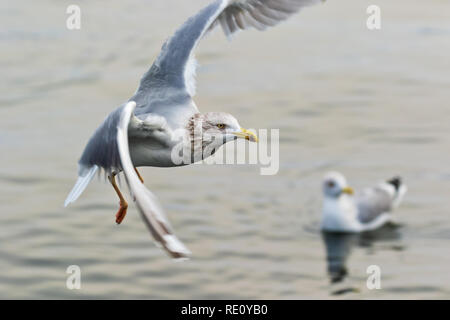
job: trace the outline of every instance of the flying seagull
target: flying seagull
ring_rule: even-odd
[[[120,207],[116,215],[116,223],[120,224],[126,215],[128,205],[116,182],[115,176],[123,171],[131,193],[144,220],[156,241],[174,258],[185,258],[191,253],[175,236],[161,207],[153,194],[144,187],[142,178],[136,168],[141,166],[170,167],[185,165],[210,155],[205,153],[205,149],[216,149],[225,143],[240,138],[256,142],[258,138],[252,132],[242,129],[235,117],[227,113],[217,112],[200,113],[193,99],[195,92],[195,77],[196,62],[194,56],[194,50],[202,38],[211,30],[220,24],[227,38],[241,30],[252,28],[262,30],[275,25],[291,16],[303,7],[317,3],[323,0],[216,0],[185,22],[163,46],[159,55],[154,63],[141,79],[138,89],[130,99],[108,115],[89,140],[79,161],[78,180],[65,201],[65,206],[75,201],[81,194],[98,171],[103,169],[120,200]],[[180,148],[189,152],[189,156],[193,161],[173,161]],[[206,139],[206,132],[215,139]]]
[[[399,205],[403,198],[407,190],[400,177],[395,177],[379,184],[375,187],[366,189],[359,193],[354,195],[353,189],[349,187],[344,176],[337,172],[330,172],[325,177],[323,181],[323,192],[324,196],[321,228],[325,231],[346,232],[359,232],[373,230],[378,228],[388,222],[393,221],[393,217],[391,211]]]

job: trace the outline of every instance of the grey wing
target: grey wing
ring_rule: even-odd
[[[393,203],[392,195],[385,190],[376,186],[375,188],[368,189],[363,192],[356,197],[356,201],[358,208],[358,217],[361,223],[368,223],[373,221],[377,218],[384,213],[387,213],[391,211]]]
[[[120,157],[121,164],[130,192],[134,196],[137,207],[140,212],[143,219],[155,240],[159,244],[174,258],[187,258],[191,253],[174,234],[161,206],[155,196],[144,185],[138,177],[134,169],[129,152],[128,137],[129,123],[136,105],[135,101],[131,101],[126,104],[121,113],[117,129],[117,140],[118,150]]]
[[[195,47],[204,34],[220,13],[228,4],[229,0],[216,0],[192,17],[187,20],[163,46],[159,55],[149,70],[145,73],[135,94],[130,100],[136,101],[138,108],[142,105],[146,105],[149,101],[156,100],[161,101],[165,99],[169,96],[174,96],[180,99],[183,95],[194,96],[194,90],[191,75],[192,77],[195,71],[194,60],[190,58]]]
[[[115,170],[120,170],[120,159],[117,147],[117,128],[124,105],[123,105],[118,108],[109,114],[100,126],[96,130],[88,142],[79,161],[80,169],[91,167],[95,165],[104,169],[108,172]]]
[[[274,26],[281,21],[286,19],[298,11],[303,7],[324,1],[322,0],[216,0],[202,10],[196,15],[187,20],[164,45],[160,54],[148,72],[142,78],[138,89],[134,97],[130,99],[136,101],[138,106],[142,105],[141,101],[148,101],[150,96],[155,95],[160,99],[168,92],[172,93],[177,92],[185,92],[191,97],[195,95],[195,81],[194,77],[196,65],[193,55],[194,49],[205,34],[219,24],[228,37],[235,32],[253,27],[259,30],[263,30],[270,26]]]
[[[124,104],[109,114],[100,126],[96,130],[88,142],[79,161],[80,167],[80,175],[88,168],[95,166],[105,169],[107,173],[121,170],[121,162],[117,142],[117,129],[124,109],[127,104]],[[157,143],[161,145],[166,145],[167,141],[161,137],[162,133],[167,133],[169,130],[165,124],[165,121],[159,120],[157,116],[152,119],[148,117],[143,121],[132,115],[129,127],[130,139],[141,138],[146,138],[148,143]],[[152,132],[158,132],[159,134],[152,134]]]

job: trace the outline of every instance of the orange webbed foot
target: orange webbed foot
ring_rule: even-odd
[[[125,217],[127,212],[128,206],[128,204],[126,202],[124,203],[121,202],[119,203],[120,207],[117,213],[116,214],[116,222],[117,224],[121,224],[121,223]]]

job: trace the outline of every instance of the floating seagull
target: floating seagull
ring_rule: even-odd
[[[195,94],[195,75],[196,63],[193,52],[201,39],[219,23],[227,37],[241,30],[252,28],[263,30],[288,18],[303,7],[317,3],[323,0],[217,0],[207,6],[196,15],[187,20],[163,46],[159,55],[149,70],[145,73],[135,94],[125,103],[108,115],[89,140],[79,162],[78,180],[65,201],[65,207],[77,199],[100,169],[105,171],[120,200],[120,207],[116,215],[116,222],[120,225],[126,214],[128,205],[116,183],[116,175],[123,171],[131,193],[144,220],[156,241],[174,258],[185,258],[191,253],[175,236],[156,197],[143,185],[143,181],[136,168],[141,166],[170,167],[185,165],[189,163],[174,161],[174,150],[181,146],[190,149],[190,158],[202,160],[211,154],[205,154],[206,146],[215,150],[226,142],[240,138],[257,142],[257,137],[252,132],[242,129],[237,120],[230,114],[219,112],[200,113],[192,98]],[[203,143],[206,132],[215,136],[209,144]]]
[[[330,172],[325,177],[323,183],[323,189],[324,197],[321,228],[326,231],[349,232],[359,232],[377,229],[388,222],[393,221],[391,211],[398,206],[407,190],[407,188],[402,182],[400,177],[395,177],[372,188],[365,189],[360,193],[353,196],[353,189],[349,187],[344,176],[337,172]]]

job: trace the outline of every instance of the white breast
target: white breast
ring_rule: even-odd
[[[321,225],[322,230],[330,231],[351,232],[357,232],[361,231],[362,227],[360,223],[357,218],[358,212],[357,208],[352,198],[346,195],[343,195],[338,198],[325,197],[323,204],[322,220]]]

